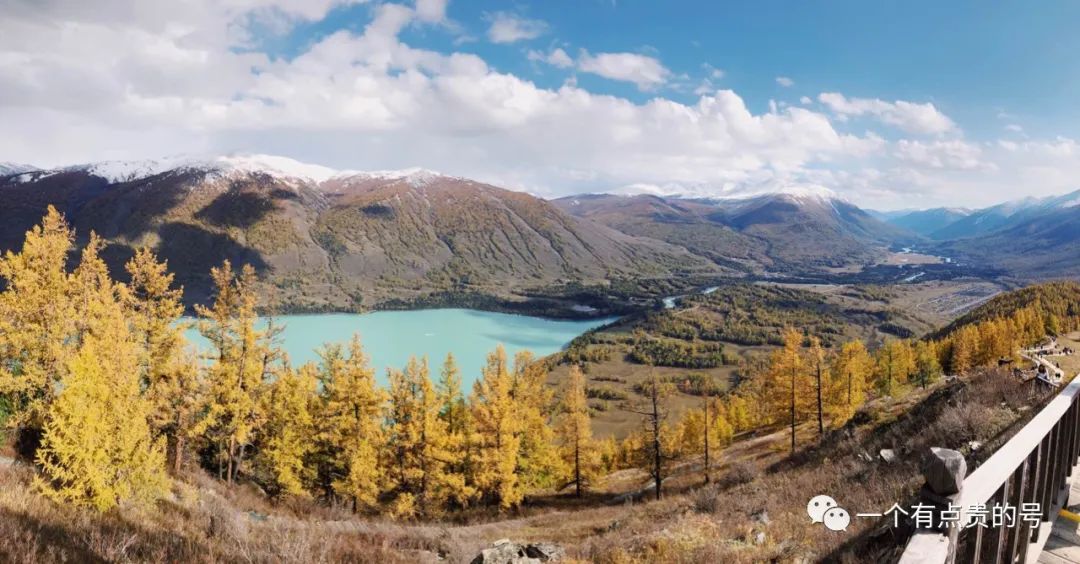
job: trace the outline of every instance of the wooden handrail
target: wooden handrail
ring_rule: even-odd
[[[959,492],[952,497],[954,507],[959,510],[959,518],[956,522],[962,525],[971,521],[970,508],[983,504],[987,509],[1006,504],[1015,508],[1025,503],[1037,503],[1041,511],[1040,526],[1032,527],[1027,521],[1010,527],[985,528],[980,526],[962,529],[954,528],[941,532],[928,530],[918,531],[908,543],[900,559],[901,564],[927,563],[940,564],[950,563],[959,558],[961,562],[1025,562],[1042,548],[1066,492],[1069,477],[1080,453],[1080,378],[1075,378],[1043,408],[1040,412],[978,468],[964,479]]]
[[[1080,378],[1076,378],[1056,396],[1027,424],[964,480],[958,501],[962,511],[961,522],[966,522],[963,513],[969,505],[988,501],[1001,486],[1030,455],[1066,412],[1080,393]]]

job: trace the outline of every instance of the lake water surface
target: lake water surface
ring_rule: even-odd
[[[503,344],[510,358],[519,350],[527,349],[539,357],[559,351],[574,338],[588,330],[614,320],[567,321],[464,309],[432,309],[411,311],[383,311],[361,314],[310,314],[277,316],[274,321],[285,327],[281,343],[294,366],[320,359],[315,351],[325,342],[349,342],[353,333],[359,332],[372,366],[376,369],[379,381],[385,384],[387,367],[403,367],[411,355],[428,356],[433,380],[437,378],[442,363],[448,353],[453,353],[461,371],[464,389],[468,391],[479,376],[487,354],[499,344]],[[194,328],[188,331],[189,340],[203,350],[208,344]]]

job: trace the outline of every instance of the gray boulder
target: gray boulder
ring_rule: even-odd
[[[545,562],[556,562],[562,560],[565,556],[564,549],[555,544],[542,542],[523,544],[514,542],[507,539],[501,539],[494,542],[491,547],[483,550],[472,560],[470,564],[539,564]]]
[[[958,493],[966,476],[967,466],[963,455],[958,451],[936,447],[932,447],[924,462],[923,471],[929,489],[934,493],[940,496],[948,496]]]

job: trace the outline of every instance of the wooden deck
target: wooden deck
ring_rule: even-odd
[[[1037,561],[1042,564],[1080,564],[1080,523],[1068,518],[1059,515],[1054,522],[1051,532],[1042,551]],[[1064,508],[1074,513],[1080,513],[1080,479],[1078,467],[1073,469],[1073,475],[1071,481],[1068,499]]]

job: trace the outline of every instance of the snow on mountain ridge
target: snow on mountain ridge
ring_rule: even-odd
[[[11,174],[23,173],[17,180],[21,182],[35,180],[63,172],[83,171],[112,183],[130,182],[172,171],[193,171],[222,176],[233,174],[266,174],[279,179],[296,179],[313,182],[318,184],[334,178],[362,178],[392,180],[404,179],[415,187],[423,187],[442,174],[422,168],[411,168],[400,170],[360,171],[356,170],[339,170],[319,165],[304,163],[287,157],[259,154],[238,154],[207,157],[176,156],[157,159],[103,161],[43,170],[25,166]],[[4,172],[7,163],[1,163],[0,174]]]

